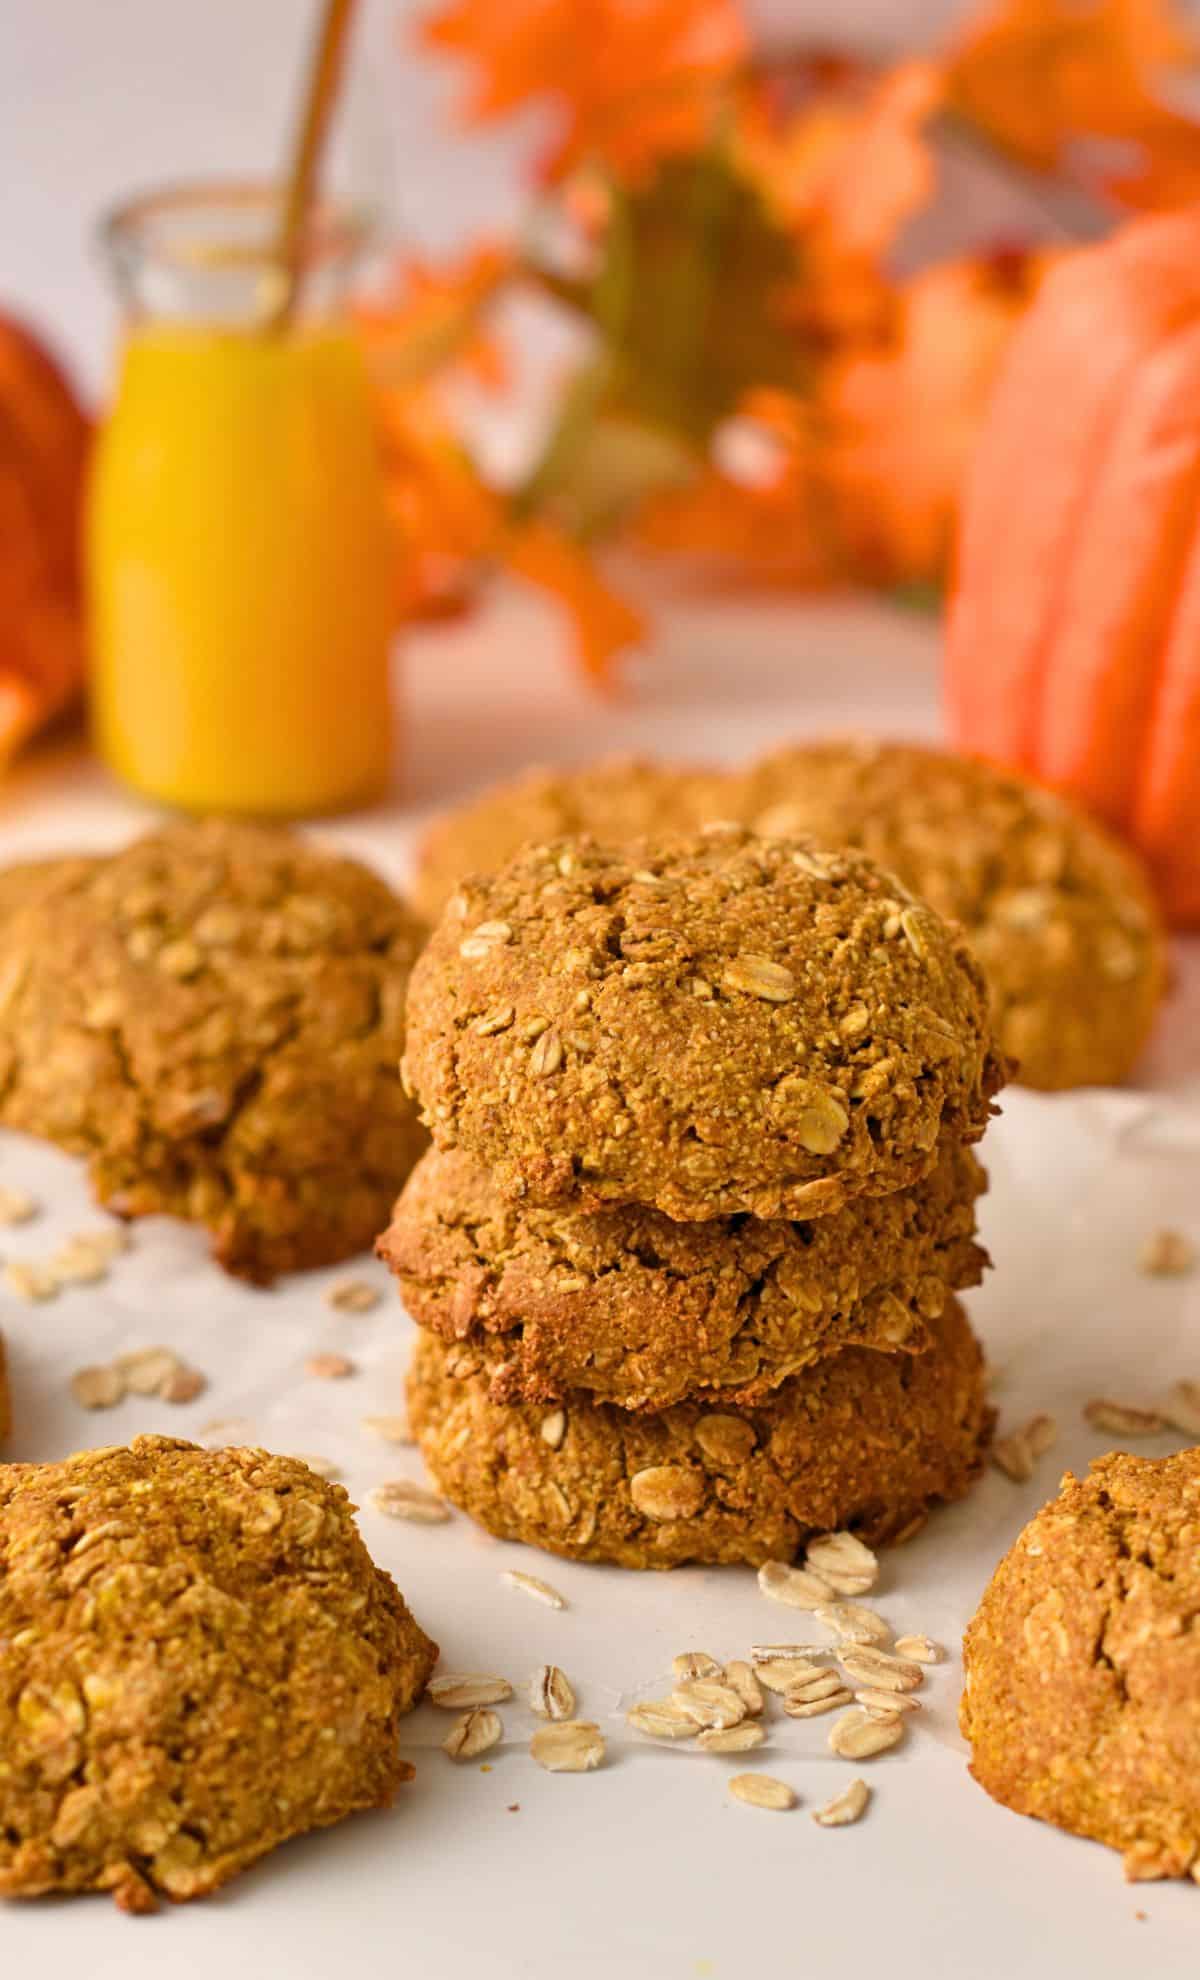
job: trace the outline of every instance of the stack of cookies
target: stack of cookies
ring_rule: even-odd
[[[979,970],[957,934],[868,859],[725,826],[624,850],[574,837],[526,847],[497,873],[463,882],[411,977],[405,1073],[436,1142],[412,1176],[380,1247],[422,1332],[410,1380],[410,1415],[427,1463],[444,1493],[495,1533],[573,1557],[645,1566],[787,1558],[815,1530],[850,1527],[875,1542],[913,1532],[933,1501],[961,1496],[980,1467],[990,1425],[979,1349],[954,1294],[980,1277],[973,1208],[985,1181],[969,1145],[981,1136],[1000,1077]]]

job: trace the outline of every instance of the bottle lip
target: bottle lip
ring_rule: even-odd
[[[201,180],[173,182],[131,195],[103,212],[98,223],[99,239],[120,279],[153,262],[184,272],[205,267],[265,268],[272,265],[283,188],[270,182],[249,179]],[[346,270],[372,244],[377,218],[367,206],[325,198],[312,210],[302,257],[306,269]]]

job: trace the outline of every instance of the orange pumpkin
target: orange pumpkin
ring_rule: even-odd
[[[81,691],[84,667],[81,621],[80,516],[90,425],[64,373],[37,339],[14,320],[0,316],[0,763],[40,725],[64,709]]]
[[[1009,350],[967,480],[949,628],[945,691],[949,728],[959,746],[1020,768],[1079,799],[1142,848],[1170,915],[1179,924],[1200,924],[1200,207],[1175,214],[1134,222],[1105,243],[1066,256],[1049,276]]]

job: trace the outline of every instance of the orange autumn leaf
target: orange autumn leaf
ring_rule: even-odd
[[[515,524],[502,545],[503,562],[512,573],[542,591],[563,608],[585,673],[596,686],[610,685],[618,659],[644,640],[647,625],[641,614],[605,582],[588,552],[574,539],[549,521],[539,519]]]
[[[662,156],[699,147],[711,137],[716,106],[729,76],[746,55],[748,43],[740,7],[730,0],[552,0],[449,0],[421,24],[425,45],[466,60],[474,70],[474,86],[466,108],[471,120],[487,120],[537,102],[550,108],[556,120],[556,136],[542,163],[544,175],[554,180],[582,162],[604,161],[622,174],[638,176]]]
[[[663,493],[645,505],[634,529],[635,540],[644,547],[691,561],[707,577],[723,582],[747,579],[757,583],[812,588],[836,582],[845,575],[829,533],[820,469],[820,457],[809,407],[792,394],[761,391],[747,395],[737,414],[718,431],[712,457],[688,487]]]
[[[882,261],[904,223],[930,199],[934,184],[934,163],[924,131],[940,102],[942,82],[934,64],[914,59],[865,85],[852,73],[846,85],[825,92],[781,119],[763,93],[747,98],[734,140],[735,157],[753,178],[769,208],[798,238],[804,273],[794,312],[800,324],[839,334],[871,327],[885,298]]]
[[[1042,171],[1062,170],[1099,192],[1134,208],[1161,209],[1200,199],[1200,124],[1170,107],[1158,90],[1163,71],[1195,60],[1198,44],[1169,0],[1003,0],[967,29],[947,63],[948,104],[1010,154]]]
[[[817,414],[822,436],[822,472],[837,536],[857,579],[882,586],[937,582],[946,571],[964,476],[1002,356],[1048,265],[1048,255],[1007,252],[986,257],[970,257],[933,267],[906,282],[899,290],[893,339],[880,350],[850,351],[833,359],[822,376]]]
[[[385,475],[387,505],[396,540],[395,600],[398,620],[445,615],[466,605],[498,540],[503,516],[503,499],[486,485],[435,397],[428,391],[394,389],[377,394],[376,411]]]
[[[476,245],[460,261],[434,266],[412,257],[397,267],[386,288],[356,306],[355,320],[373,375],[384,386],[405,386],[454,364],[461,364],[487,385],[499,387],[508,380],[503,357],[483,321],[488,308],[513,272],[515,260],[512,250],[489,242]]]
[[[931,62],[908,60],[863,89],[855,83],[805,104],[780,123],[771,118],[767,103],[750,104],[744,129],[735,140],[735,152],[757,179],[764,196],[781,218],[797,228],[826,227],[845,253],[877,257],[890,245],[902,223],[929,198],[933,188],[933,163],[923,132],[942,94],[939,72]]]

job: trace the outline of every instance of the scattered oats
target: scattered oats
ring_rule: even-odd
[[[370,1502],[377,1511],[389,1517],[404,1519],[415,1523],[434,1524],[445,1523],[452,1518],[451,1509],[440,1495],[408,1480],[399,1479],[383,1482],[369,1493]]]
[[[1158,1434],[1167,1427],[1164,1419],[1156,1410],[1122,1403],[1111,1399],[1097,1398],[1088,1401],[1083,1410],[1084,1419],[1093,1427],[1115,1435],[1134,1438]]]
[[[923,1709],[919,1700],[913,1695],[872,1687],[858,1689],[854,1700],[874,1719],[893,1719],[900,1713],[915,1713]]]
[[[555,1610],[565,1610],[568,1605],[566,1599],[552,1585],[533,1575],[517,1570],[503,1570],[500,1577],[502,1581]]]
[[[504,1702],[512,1697],[512,1686],[504,1677],[488,1675],[459,1673],[435,1675],[429,1682],[426,1693],[429,1702],[442,1709],[454,1710],[467,1709]]]
[[[450,1729],[442,1743],[443,1749],[453,1761],[462,1761],[472,1759],[496,1746],[502,1737],[502,1722],[495,1712],[485,1707],[479,1707],[463,1713]]]
[[[576,1708],[576,1699],[574,1691],[564,1672],[557,1665],[545,1664],[537,1668],[530,1681],[529,1700],[531,1709],[537,1716],[553,1721],[565,1721],[571,1718]]]
[[[541,1767],[550,1772],[582,1772],[599,1767],[605,1758],[605,1743],[599,1727],[595,1723],[575,1720],[539,1728],[534,1734],[530,1743],[530,1754]]]
[[[943,1661],[945,1653],[939,1644],[924,1634],[909,1634],[897,1639],[894,1648],[898,1656],[923,1664],[937,1664]]]
[[[858,1645],[839,1651],[839,1660],[844,1671],[855,1682],[896,1692],[916,1691],[924,1682],[924,1671],[921,1665],[874,1646]]]
[[[166,1377],[157,1391],[159,1399],[174,1405],[184,1405],[196,1400],[207,1388],[207,1379],[201,1372],[181,1363]]]
[[[366,1280],[350,1278],[339,1281],[329,1287],[325,1295],[326,1303],[336,1311],[355,1314],[370,1311],[379,1303],[381,1295],[376,1287]]]
[[[338,1380],[353,1375],[356,1371],[354,1362],[347,1357],[336,1353],[325,1352],[311,1355],[307,1360],[305,1366],[306,1373],[311,1377],[324,1380]]]
[[[735,1660],[726,1665],[724,1673],[726,1681],[741,1699],[749,1716],[756,1717],[763,1712],[765,1701],[759,1680],[752,1666],[742,1660]]]
[[[700,1678],[712,1678],[721,1679],[724,1675],[723,1666],[707,1653],[700,1650],[676,1655],[672,1661],[672,1671],[676,1677],[685,1680]]]
[[[339,1468],[333,1460],[323,1456],[306,1453],[291,1453],[293,1461],[303,1464],[318,1476],[327,1480],[337,1480],[341,1475]]]
[[[757,1578],[760,1591],[772,1600],[800,1609],[812,1611],[827,1603],[833,1591],[831,1584],[821,1575],[808,1569],[795,1568],[782,1561],[769,1561],[759,1568]]]
[[[821,1660],[828,1654],[828,1646],[802,1643],[780,1643],[776,1644],[757,1644],[751,1646],[751,1657],[755,1667],[786,1661],[800,1660],[804,1661]]]
[[[853,1603],[836,1603],[815,1610],[816,1618],[843,1641],[856,1643],[885,1644],[891,1633],[889,1625],[874,1611],[867,1607]]]
[[[714,1679],[696,1679],[677,1687],[672,1694],[672,1703],[698,1726],[706,1728],[726,1728],[740,1723],[747,1715],[746,1707],[738,1692],[731,1686]]]
[[[786,1659],[758,1667],[756,1674],[761,1684],[774,1693],[782,1695],[798,1684],[803,1684],[820,1676],[833,1675],[836,1681],[836,1669],[831,1664],[800,1659]]]
[[[820,1808],[812,1811],[812,1819],[821,1826],[831,1828],[853,1824],[860,1820],[868,1807],[871,1790],[862,1780],[857,1778]]]
[[[875,1554],[850,1532],[840,1531],[816,1537],[806,1548],[806,1566],[821,1576],[836,1593],[852,1597],[869,1592],[878,1579],[879,1565]]]
[[[194,1434],[207,1445],[214,1448],[245,1445],[253,1436],[253,1424],[249,1419],[239,1418],[212,1419],[200,1426]]]
[[[108,1276],[110,1257],[108,1251],[86,1238],[78,1236],[70,1239],[53,1253],[48,1262],[48,1270],[60,1285],[98,1283]]]
[[[88,1410],[111,1407],[119,1403],[125,1395],[125,1381],[116,1367],[95,1365],[81,1368],[71,1377],[70,1388],[74,1400],[82,1407]]]
[[[1190,1273],[1196,1265],[1196,1248],[1183,1233],[1169,1228],[1162,1228],[1153,1233],[1142,1246],[1138,1261],[1140,1270],[1146,1274],[1156,1276],[1172,1276]]]
[[[396,1446],[412,1446],[415,1442],[407,1417],[401,1414],[389,1415],[369,1415],[360,1419],[361,1428],[377,1440]]]
[[[133,1239],[127,1227],[122,1224],[112,1223],[76,1234],[80,1240],[100,1250],[111,1259],[132,1249]]]
[[[1185,1379],[1175,1383],[1160,1406],[1163,1416],[1170,1427],[1200,1439],[1200,1382]]]
[[[59,1287],[58,1280],[45,1266],[24,1261],[10,1261],[3,1268],[3,1281],[10,1292],[27,1303],[40,1303],[56,1297]]]
[[[124,1379],[126,1386],[131,1393],[144,1397],[160,1393],[162,1386],[182,1365],[177,1355],[170,1348],[153,1346],[118,1356],[114,1364]]]
[[[550,1412],[542,1419],[540,1426],[540,1437],[551,1449],[558,1450],[563,1443],[566,1431],[566,1414],[561,1408]]]
[[[648,1737],[674,1740],[694,1737],[697,1729],[695,1721],[668,1700],[641,1702],[626,1713],[627,1723],[636,1731]]]
[[[1057,1442],[1059,1433],[1057,1421],[1052,1415],[1041,1412],[1032,1417],[1024,1427],[1024,1435],[1035,1459],[1045,1455]]]
[[[31,1194],[21,1189],[7,1186],[0,1186],[0,1226],[10,1227],[29,1222],[37,1213],[38,1205]]]
[[[711,1727],[700,1731],[697,1736],[697,1744],[703,1751],[722,1753],[746,1751],[765,1743],[766,1735],[763,1726],[749,1719],[729,1727]]]
[[[890,1719],[877,1720],[859,1706],[844,1713],[831,1728],[828,1740],[829,1749],[840,1757],[855,1759],[865,1759],[887,1751],[899,1744],[903,1738],[905,1730],[903,1718],[897,1713]]]
[[[788,1002],[794,996],[796,987],[795,977],[789,969],[760,955],[747,953],[735,959],[726,966],[722,975],[722,987],[728,990],[746,993],[770,1002]]]
[[[797,1720],[822,1715],[853,1703],[853,1693],[835,1677],[811,1681],[808,1685],[794,1687],[784,1694],[782,1703],[786,1716]]]
[[[757,1773],[744,1773],[731,1778],[728,1784],[730,1793],[738,1800],[750,1806],[777,1811],[788,1811],[796,1805],[797,1797],[791,1787],[777,1778]]]
[[[994,1439],[990,1453],[992,1462],[1007,1478],[1016,1483],[1026,1483],[1033,1477],[1034,1465],[1033,1452],[1023,1431],[1016,1431]]]

